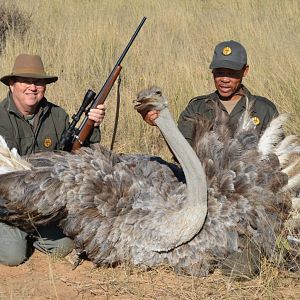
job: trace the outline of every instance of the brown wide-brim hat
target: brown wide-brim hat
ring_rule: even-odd
[[[47,75],[45,71],[43,63],[41,57],[38,55],[21,54],[16,57],[16,58],[11,74],[4,76],[0,79],[1,82],[8,86],[9,86],[9,80],[14,77],[24,77],[29,78],[44,79],[46,84],[48,84],[54,82],[58,80],[58,77],[56,76]]]

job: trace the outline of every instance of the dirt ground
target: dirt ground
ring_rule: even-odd
[[[35,252],[28,261],[17,267],[0,266],[0,300],[13,299],[31,299],[35,300],[40,299],[219,299],[300,299],[300,274],[287,272],[281,273],[275,268],[268,267],[259,278],[241,282],[233,281],[217,272],[205,278],[195,278],[188,276],[181,276],[166,267],[161,267],[150,272],[127,266],[120,266],[116,268],[99,268],[95,269],[91,263],[87,261],[73,270],[71,264],[64,260],[54,260],[43,254]]]

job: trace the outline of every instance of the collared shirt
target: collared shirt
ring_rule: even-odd
[[[0,104],[0,133],[4,138],[9,148],[16,148],[20,155],[26,155],[40,151],[50,151],[57,150],[62,134],[69,124],[69,118],[66,112],[60,107],[48,101],[44,97],[40,102],[32,123],[30,124],[18,110],[12,98],[11,92],[9,92],[7,96]],[[98,128],[95,128],[89,142],[99,142],[100,138],[100,133]]]
[[[260,96],[252,95],[246,87],[242,85],[242,90],[244,95],[237,103],[233,109],[229,114],[220,100],[217,91],[208,95],[196,97],[191,100],[185,109],[181,114],[178,121],[178,128],[186,139],[191,143],[194,129],[192,118],[198,115],[200,115],[210,120],[213,120],[215,116],[215,112],[214,108],[216,104],[226,113],[229,115],[229,122],[232,129],[234,131],[242,115],[246,108],[246,97],[248,98],[250,103],[253,104],[251,112],[252,120],[256,124],[256,128],[259,134],[263,132],[267,126],[274,117],[278,116],[278,112],[275,105],[268,99]]]

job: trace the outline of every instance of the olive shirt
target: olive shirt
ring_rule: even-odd
[[[254,95],[251,94],[245,86],[242,86],[243,96],[237,103],[229,115],[229,119],[230,127],[235,131],[236,126],[246,107],[246,96],[253,105],[251,112],[252,119],[255,124],[259,134],[263,132],[269,123],[274,117],[278,116],[278,112],[275,105],[271,101],[266,98]],[[212,120],[215,116],[214,106],[216,102],[220,108],[228,114],[226,109],[219,99],[217,91],[211,94],[194,98],[191,100],[185,109],[181,114],[178,121],[178,128],[189,143],[191,143],[193,134],[194,126],[191,119],[197,115],[201,115],[210,120]]]
[[[44,97],[39,104],[38,110],[34,117],[33,123],[26,120],[22,114],[18,111],[12,98],[11,92],[9,92],[7,96],[0,104],[0,135],[2,135],[6,141],[9,148],[16,148],[20,155],[26,155],[41,151],[48,151],[57,150],[62,134],[69,124],[69,118],[66,112],[60,107],[48,101]],[[100,130],[95,127],[89,140],[91,144],[100,141]]]

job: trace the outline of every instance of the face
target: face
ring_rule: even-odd
[[[234,98],[236,93],[240,90],[243,77],[247,75],[249,67],[245,66],[242,70],[234,70],[225,68],[221,68],[213,69],[212,73],[213,73],[214,80],[215,86],[221,97],[222,98],[230,100],[230,99]]]
[[[30,114],[34,113],[37,106],[44,96],[46,89],[46,83],[44,79],[29,78],[21,77],[17,77],[10,79],[9,84],[13,99],[19,111],[24,115]]]

